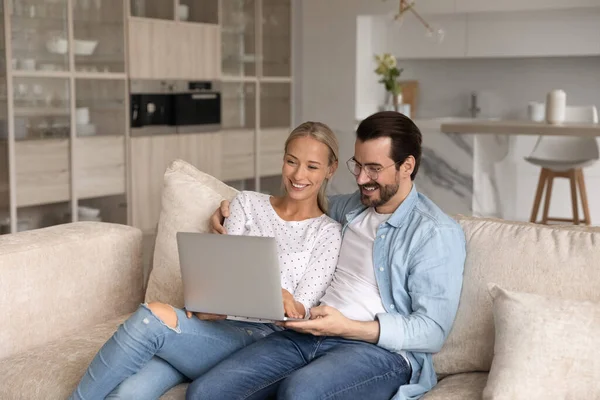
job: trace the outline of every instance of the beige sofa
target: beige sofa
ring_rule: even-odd
[[[142,234],[132,227],[103,223],[81,222],[0,237],[0,313],[4,318],[0,332],[0,399],[64,399],[72,391],[94,354],[120,323],[144,298],[141,256]],[[600,229],[554,228],[535,225],[466,217],[457,217],[466,232],[468,251],[462,295],[456,322],[443,350],[433,358],[441,381],[424,399],[464,400],[481,398],[494,355],[494,321],[488,283],[494,282],[510,290],[542,294],[557,298],[600,301]],[[218,202],[223,186],[212,186],[211,200],[201,203],[197,215],[202,215],[202,229],[206,228],[206,218]],[[199,185],[202,194],[208,178],[188,169],[185,173],[188,185]],[[165,394],[164,399],[184,399],[185,384]],[[166,181],[161,224],[166,224],[165,204],[174,204],[165,199],[170,189]],[[157,240],[157,252],[161,251],[161,244],[174,240],[164,235]],[[160,257],[165,261],[165,255],[154,254],[155,269],[162,268]],[[174,287],[179,284],[176,276],[164,287]],[[154,280],[169,280],[169,274],[162,273]],[[222,195],[230,199],[233,192],[228,187]],[[171,231],[179,229],[171,223]],[[173,173],[182,175],[176,167]]]

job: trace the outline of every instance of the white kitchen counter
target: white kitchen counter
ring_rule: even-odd
[[[445,211],[450,214],[460,213],[514,220],[527,221],[531,211],[540,168],[525,161],[524,157],[528,156],[540,135],[562,135],[592,137],[600,137],[600,125],[580,125],[570,124],[558,126],[524,121],[486,120],[476,120],[468,118],[438,118],[434,119],[418,119],[414,121],[423,133],[423,155],[421,168],[417,176],[417,188],[434,201]],[[600,161],[584,170],[588,191],[588,198],[593,226],[600,224],[600,208],[593,205],[600,205]],[[550,214],[555,217],[571,217],[571,200],[568,180],[558,179],[554,184]]]
[[[442,133],[486,134],[511,135],[533,135],[537,136],[542,135],[575,136],[588,137],[600,137],[600,124],[575,124],[569,123],[557,125],[552,125],[547,123],[515,120],[505,120],[449,119],[438,119],[442,122],[440,128]]]

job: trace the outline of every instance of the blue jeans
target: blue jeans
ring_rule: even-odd
[[[351,399],[374,399],[389,400],[397,391],[401,385],[408,383],[411,375],[411,368],[406,360],[399,354],[392,353],[373,344],[334,337],[318,337],[291,331],[283,331],[274,334],[235,353],[193,382],[187,390],[187,399],[199,399],[203,400],[224,399],[232,400],[245,399],[264,399],[276,394],[278,400]]]
[[[185,380],[193,380],[205,373],[222,360],[236,351],[272,333],[282,329],[274,325],[229,320],[215,321],[202,321],[195,317],[188,319],[183,310],[175,309],[178,319],[177,327],[173,328],[166,325],[143,304],[131,317],[120,326],[116,332],[97,353],[70,399],[78,399],[131,398],[149,399],[158,398],[171,387]]]

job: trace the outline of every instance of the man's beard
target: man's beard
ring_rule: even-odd
[[[399,184],[386,185],[382,186],[375,182],[372,182],[364,185],[359,185],[359,189],[361,189],[361,199],[362,204],[368,207],[378,207],[383,205],[389,201],[399,190]],[[363,194],[362,193],[362,189],[365,187],[372,187],[374,186],[379,189],[379,199],[373,199]]]

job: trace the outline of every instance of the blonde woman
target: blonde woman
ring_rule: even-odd
[[[326,186],[338,166],[338,144],[335,135],[324,123],[305,122],[292,131],[286,142],[282,170],[283,196],[272,196],[248,191],[240,192],[231,203],[230,214],[224,225],[228,234],[275,237],[278,248],[285,313],[290,317],[304,317],[310,308],[316,305],[331,282],[337,262],[341,240],[341,225],[325,215],[327,209]],[[192,314],[161,303],[144,304],[126,321],[99,351],[72,395],[72,399],[132,398],[157,399],[170,388],[184,381],[196,379],[234,352],[282,328],[274,324],[203,314]]]

